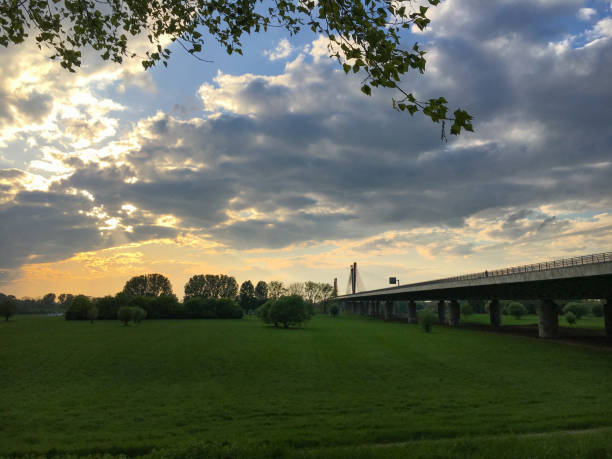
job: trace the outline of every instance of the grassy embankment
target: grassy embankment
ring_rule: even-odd
[[[302,330],[276,330],[253,319],[233,320],[149,321],[123,328],[118,322],[67,322],[60,318],[20,317],[0,326],[0,454],[44,453],[52,450],[62,453],[115,453],[144,454],[166,447],[165,455],[185,456],[190,450],[197,456],[208,448],[244,457],[277,454],[295,457],[339,456],[362,457],[400,457],[404,455],[477,456],[518,457],[534,452],[536,456],[555,457],[550,454],[612,456],[612,353],[513,336],[443,328],[426,335],[418,326],[361,319],[317,317]],[[540,433],[593,428],[605,430],[576,435]]]

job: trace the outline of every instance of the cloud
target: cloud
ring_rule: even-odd
[[[582,20],[586,21],[590,21],[597,13],[598,12],[594,9],[592,8],[588,8],[584,7],[586,8],[580,8],[578,11],[577,16]]]
[[[286,38],[285,39],[281,39],[277,46],[274,50],[265,50],[263,55],[266,55],[270,61],[274,61],[279,59],[283,59],[289,57],[293,53],[294,49]]]
[[[333,256],[343,256],[340,246],[350,254],[394,256],[394,250],[416,257],[490,259],[511,261],[545,252],[599,251],[609,246],[612,235],[607,228],[612,201],[609,120],[612,116],[612,39],[605,37],[605,17],[592,26],[600,35],[587,46],[575,47],[565,35],[563,20],[575,20],[582,1],[499,2],[467,1],[460,4],[449,0],[432,11],[432,29],[428,34],[428,72],[425,78],[410,74],[405,82],[421,99],[443,95],[454,105],[474,113],[476,133],[440,142],[438,126],[421,116],[410,117],[391,110],[393,91],[378,90],[369,98],[359,93],[361,75],[347,75],[330,60],[321,58],[321,38],[289,62],[275,75],[218,73],[212,81],[203,83],[198,90],[204,115],[184,120],[160,111],[121,128],[116,115],[124,106],[93,91],[81,94],[75,115],[52,121],[58,130],[46,135],[65,144],[42,150],[34,166],[54,173],[44,191],[25,190],[26,172],[11,168],[0,183],[1,212],[13,221],[1,236],[11,248],[6,266],[62,259],[80,252],[160,239],[207,241],[224,250],[273,252],[334,245]],[[330,263],[323,258],[295,256],[290,263]],[[33,116],[53,116],[55,108]],[[50,228],[44,235],[36,228]]]

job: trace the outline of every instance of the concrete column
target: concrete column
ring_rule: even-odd
[[[408,323],[417,323],[417,313],[416,304],[415,302],[411,300],[408,305]]]
[[[501,326],[502,322],[501,307],[499,302],[497,299],[493,299],[489,304],[489,309],[490,321],[491,325],[496,326]]]
[[[609,338],[612,338],[612,299],[608,298],[606,304],[603,305],[603,309],[605,326],[606,334]]]
[[[553,338],[558,336],[558,307],[551,299],[542,300],[538,308],[538,313],[539,319],[538,330],[540,338]]]
[[[450,304],[449,305],[449,325],[452,326],[458,326],[460,323],[460,306],[458,301],[456,300],[451,300]]]
[[[446,306],[444,300],[440,300],[438,303],[438,315],[440,325],[445,323],[445,310]]]
[[[393,314],[393,302],[391,301],[386,301],[385,304],[385,320],[388,320],[392,318]]]

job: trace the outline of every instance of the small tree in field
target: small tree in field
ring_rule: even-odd
[[[566,304],[563,308],[563,313],[566,314],[570,312],[574,315],[576,320],[578,320],[588,313],[588,311],[586,306],[582,303],[576,302],[571,302]]]
[[[337,304],[336,303],[332,303],[329,309],[330,314],[334,319],[339,313],[339,308]]]
[[[273,302],[268,312],[269,320],[277,326],[278,324],[282,324],[284,328],[288,328],[291,326],[296,326],[310,319],[311,315],[306,303],[301,296],[295,295],[282,297],[281,298]]]
[[[433,326],[436,322],[438,320],[437,316],[430,311],[426,311],[421,314],[419,318],[419,322],[423,330],[427,333],[431,332]]]
[[[461,306],[461,315],[468,317],[473,314],[473,309],[470,303],[463,303]]]
[[[135,323],[139,323],[147,317],[147,311],[144,309],[140,307],[133,307],[132,310],[133,315],[133,319]]]
[[[91,324],[93,324],[95,319],[97,319],[98,315],[98,309],[97,307],[92,305],[88,310],[87,313],[87,317]]]
[[[132,307],[127,306],[123,306],[118,310],[117,314],[117,318],[121,321],[123,322],[124,326],[127,326],[129,321],[133,319],[134,312]]]
[[[577,319],[576,315],[572,312],[571,311],[567,311],[565,314],[565,318],[567,322],[570,326],[575,324],[577,320]]]
[[[517,302],[512,302],[506,307],[507,312],[518,320],[519,319],[528,312],[527,311],[526,309],[521,303]]]
[[[7,322],[10,317],[16,314],[17,309],[16,304],[11,298],[6,298],[0,302],[0,316],[4,317]]]

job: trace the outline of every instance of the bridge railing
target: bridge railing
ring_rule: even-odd
[[[447,282],[451,281],[476,279],[490,277],[503,276],[522,273],[548,270],[551,269],[575,266],[592,264],[608,262],[612,262],[612,251],[589,255],[562,259],[531,264],[511,267],[489,271],[468,274],[415,284],[411,285],[424,285],[432,283]]]
[[[551,269],[584,265],[608,262],[612,262],[612,252],[601,253],[537,263],[481,272],[462,275],[446,278],[416,283],[404,285],[400,287],[393,288],[404,288],[410,286],[419,286],[463,280],[468,280],[509,275],[523,273],[539,271],[543,271]],[[387,288],[378,290],[389,290]]]

